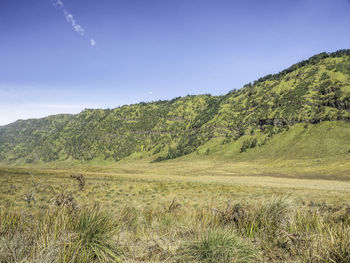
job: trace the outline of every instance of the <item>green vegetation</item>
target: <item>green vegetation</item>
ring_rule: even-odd
[[[349,205],[350,183],[344,182],[329,181],[323,190],[321,181],[315,180],[312,184],[303,179],[294,179],[294,184],[288,186],[276,183],[269,187],[262,181],[261,185],[253,185],[260,180],[258,176],[250,180],[250,185],[234,181],[234,176],[227,176],[223,183],[215,177],[193,179],[180,175],[173,177],[165,176],[153,177],[141,174],[136,170],[130,174],[84,172],[84,186],[80,188],[79,180],[69,175],[74,171],[49,169],[45,170],[7,168],[0,171],[0,262],[178,262],[249,262],[253,263],[274,262],[327,262],[348,263],[350,254],[350,203]],[[29,192],[34,194],[34,200],[28,204],[24,198]],[[286,183],[291,179],[283,178]],[[319,189],[313,188],[317,184]]]
[[[241,158],[239,153],[244,154],[252,149],[261,147],[270,140],[292,128],[299,123],[316,124],[326,121],[341,121],[349,123],[350,117],[350,50],[341,50],[330,54],[322,53],[299,63],[275,75],[269,75],[246,85],[242,89],[232,91],[223,96],[200,95],[174,99],[170,101],[161,101],[123,106],[114,109],[100,110],[87,109],[76,115],[58,115],[40,119],[22,120],[0,127],[0,162],[25,164],[58,161],[74,161],[83,162],[97,160],[103,160],[108,163],[128,159],[146,159],[150,161],[162,161],[176,158],[200,151],[201,146],[216,138],[223,138],[219,145],[231,144],[245,138],[235,158]],[[210,148],[209,156],[216,153]],[[325,156],[332,153],[324,151]]]
[[[221,230],[212,231],[203,235],[199,240],[194,242],[186,247],[184,254],[187,262],[190,261],[190,262],[221,263],[234,262],[241,263],[245,263],[254,262],[256,259],[256,251],[245,244],[235,235],[233,231],[229,229],[225,230],[219,229]]]
[[[256,263],[273,262],[346,263],[350,261],[350,50],[342,50],[330,54],[322,53],[299,63],[275,75],[269,75],[223,96],[200,95],[148,103],[142,103],[104,110],[87,109],[76,115],[58,115],[40,119],[22,120],[0,127],[0,182],[0,262],[72,262],[194,262],[217,262]]]
[[[19,210],[7,211],[3,209],[0,210],[1,223],[0,224],[0,235],[2,238],[0,242],[0,262],[16,262],[24,260],[34,262],[113,262],[118,262],[118,249],[111,245],[111,239],[118,230],[118,223],[109,215],[95,208],[81,209],[73,215],[71,211],[64,209],[41,209],[34,211],[26,211],[27,214],[23,215]]]

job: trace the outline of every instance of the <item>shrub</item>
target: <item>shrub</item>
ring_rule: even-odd
[[[210,151],[210,149],[208,147],[205,152],[205,155],[209,155]]]
[[[241,153],[246,151],[247,149],[251,148],[255,148],[257,145],[257,140],[255,137],[254,139],[250,139],[244,140],[240,150]]]

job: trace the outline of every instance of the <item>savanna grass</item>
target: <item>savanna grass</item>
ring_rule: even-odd
[[[0,262],[117,262],[119,253],[118,246],[114,240],[115,236],[119,230],[119,223],[105,211],[103,211],[96,207],[91,208],[85,208],[75,213],[65,208],[50,208],[46,210],[33,211],[26,214],[20,211],[6,211],[0,210],[0,214],[1,218],[0,223],[1,236],[0,255]]]
[[[8,191],[8,187],[0,188],[1,201],[0,210],[0,262],[155,262],[310,262],[349,263],[350,225],[350,212],[349,205],[345,203],[348,193],[322,190],[299,190],[286,192],[284,188],[258,187],[222,184],[214,182],[200,183],[180,181],[166,183],[162,181],[130,178],[123,179],[110,177],[87,177],[83,190],[75,191],[76,186],[69,186],[73,181],[69,175],[58,177],[48,175],[41,179],[42,186],[49,184],[55,186],[56,193],[71,193],[77,205],[72,209],[68,202],[54,202],[58,195],[52,196],[52,191],[36,191],[36,202],[27,206],[23,196],[34,191],[31,185],[19,184],[26,181],[26,176],[12,175],[8,177],[0,177],[1,182],[16,183],[17,191]],[[321,197],[334,198],[326,204]],[[227,199],[234,199],[227,204]],[[111,194],[107,199],[105,193]],[[8,199],[12,202],[4,203]]]

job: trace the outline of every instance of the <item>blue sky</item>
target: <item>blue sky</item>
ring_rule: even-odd
[[[59,113],[76,113],[86,108],[113,108],[119,105],[205,93],[220,95],[270,73],[276,73],[296,62],[323,51],[331,52],[343,48],[349,48],[350,38],[350,1],[346,0],[196,0],[0,0],[0,125],[23,119]]]

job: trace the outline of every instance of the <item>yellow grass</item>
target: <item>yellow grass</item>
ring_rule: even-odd
[[[30,262],[54,255],[63,255],[67,259],[57,262],[69,262],[73,250],[77,247],[83,251],[94,244],[83,245],[74,239],[82,230],[74,228],[74,220],[82,220],[77,217],[70,218],[71,214],[62,214],[53,210],[53,199],[60,193],[73,192],[73,196],[83,213],[89,215],[90,211],[96,204],[109,213],[115,222],[109,223],[117,228],[113,230],[113,237],[106,244],[106,249],[113,248],[120,262],[197,262],[201,258],[207,262],[226,262],[226,253],[231,253],[231,262],[324,262],[322,261],[307,261],[317,256],[325,260],[346,256],[348,249],[346,245],[350,238],[349,213],[345,204],[350,201],[350,181],[318,179],[307,174],[287,175],[269,171],[267,164],[242,162],[234,163],[198,161],[175,161],[151,164],[147,162],[122,162],[103,167],[88,165],[76,165],[69,168],[29,167],[31,168],[0,167],[0,217],[26,221],[22,234],[9,234],[0,239],[0,250],[10,262],[14,262],[11,244],[15,248],[30,247],[29,242],[37,242],[34,250],[23,255],[15,255]],[[226,244],[237,246],[237,251],[250,260],[234,261],[235,255],[230,252],[229,247],[217,254],[211,254],[208,259],[206,250],[207,245],[217,249]],[[48,230],[40,240],[36,240],[36,230],[43,236],[40,229],[51,229],[44,223],[53,220],[44,216],[58,213],[57,229],[53,230],[57,238]],[[86,179],[86,184],[83,191],[77,191],[77,182],[69,176],[73,173],[83,173]],[[230,222],[231,210],[225,210],[228,203],[239,204],[238,208],[243,209],[237,220]],[[24,197],[31,193],[35,193],[36,203],[27,204]],[[66,252],[61,240],[66,238],[70,241]],[[100,255],[109,263],[108,256],[101,247]],[[72,236],[66,236],[67,227],[77,232]],[[216,210],[227,214],[220,219]],[[294,235],[300,235],[300,241],[293,241]],[[100,262],[91,258],[86,262]],[[15,215],[6,217],[7,211]],[[53,194],[49,185],[55,189]],[[52,251],[52,247],[61,249]],[[231,213],[236,213],[234,206]],[[279,208],[283,214],[279,215]]]

